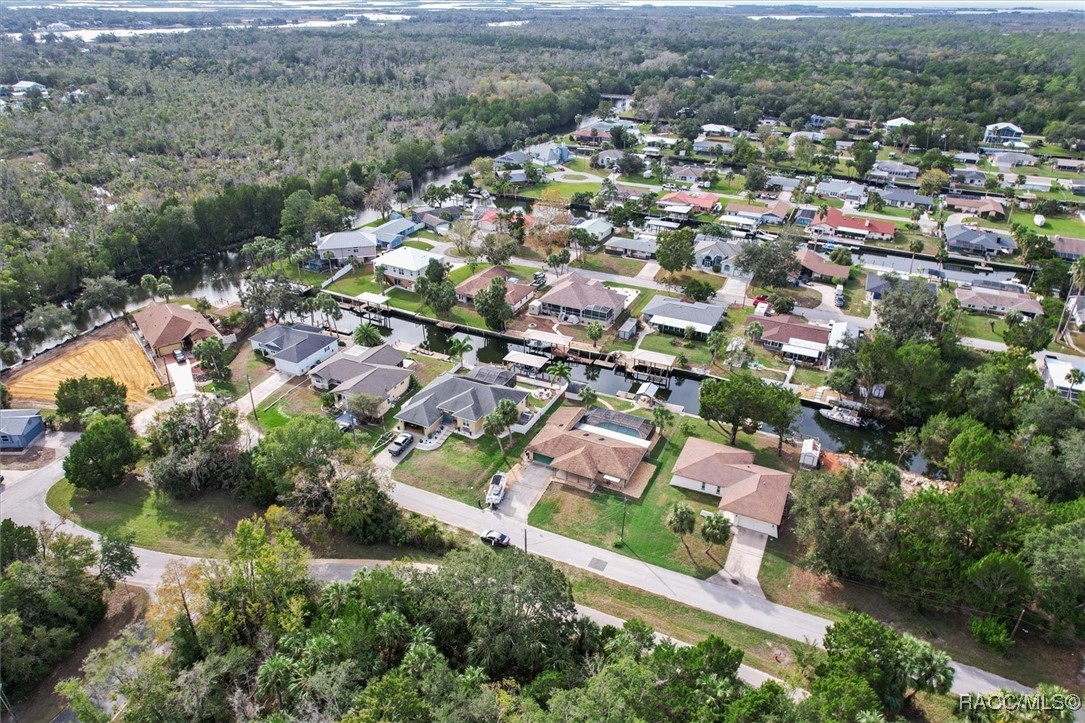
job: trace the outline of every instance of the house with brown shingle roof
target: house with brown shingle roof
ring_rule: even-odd
[[[830,327],[812,324],[801,317],[790,315],[777,315],[769,316],[751,315],[746,322],[747,328],[756,322],[762,327],[762,331],[756,339],[767,349],[780,353],[784,359],[803,363],[820,364],[828,348],[832,331]]]
[[[552,471],[552,481],[593,492],[599,484],[638,496],[644,485],[629,486],[637,477],[644,458],[650,454],[658,437],[652,424],[647,420],[611,410],[595,408],[562,407],[552,414],[544,427],[528,446],[526,451],[535,463],[544,465]]]
[[[608,326],[614,323],[625,307],[626,300],[625,296],[607,287],[598,279],[589,279],[575,272],[570,272],[559,278],[548,293],[539,299],[540,313],[561,319],[571,316],[576,317],[581,321],[598,321]]]
[[[534,287],[527,284],[515,283],[509,283],[510,273],[500,266],[492,266],[471,276],[455,288],[458,302],[473,306],[475,295],[480,291],[489,287],[493,279],[500,278],[506,281],[506,290],[505,299],[514,312],[518,311],[534,297]]]
[[[968,197],[955,197],[947,196],[944,200],[945,207],[958,211],[973,214],[980,217],[991,218],[1002,218],[1006,216],[1006,208],[1002,199],[991,197],[974,198]]]
[[[207,338],[221,336],[215,328],[201,313],[174,303],[153,303],[132,315],[142,336],[156,356],[169,354],[176,349],[187,347]]]
[[[754,453],[697,438],[688,438],[673,468],[670,485],[720,497],[719,509],[737,526],[777,538],[790,489],[791,474],[754,464]]]
[[[802,270],[802,275],[817,280],[831,281],[835,279],[847,279],[850,275],[850,267],[830,262],[809,249],[801,249],[795,253],[800,262]]]
[[[1031,318],[1043,313],[1043,308],[1039,301],[1027,294],[982,287],[964,288],[958,287],[955,293],[961,308],[1002,315],[1015,310],[1027,318]]]

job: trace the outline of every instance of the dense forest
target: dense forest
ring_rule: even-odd
[[[184,256],[216,249],[277,229],[283,199],[311,182],[315,199],[333,191],[346,206],[361,207],[376,183],[410,191],[425,170],[558,132],[597,107],[600,93],[636,93],[639,113],[663,119],[693,109],[701,120],[749,126],[765,113],[798,122],[811,113],[882,121],[897,114],[978,124],[1011,119],[1033,133],[1053,124],[1083,122],[1084,39],[1056,15],[817,20],[794,24],[757,22],[727,14],[635,12],[591,11],[590,23],[584,14],[532,13],[523,27],[486,28],[487,13],[422,14],[407,22],[316,30],[214,30],[113,42],[28,42],[4,37],[0,81],[34,79],[50,87],[49,98],[31,98],[24,109],[0,115],[0,241],[4,248],[0,279],[6,329],[35,305],[74,294],[84,278],[149,270]],[[198,206],[203,198],[216,210],[214,229]],[[86,93],[75,100],[66,94],[76,88]]]

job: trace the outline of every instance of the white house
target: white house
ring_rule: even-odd
[[[595,218],[597,219],[585,219],[574,227],[586,231],[598,241],[604,241],[610,237],[613,233],[613,227],[610,223],[603,219]]]
[[[1069,378],[1072,371],[1076,370],[1085,376],[1085,363],[1081,362],[1074,364],[1052,355],[1043,355],[1037,362],[1038,367],[1046,388],[1053,389],[1062,396],[1072,402],[1076,402],[1085,396],[1085,382],[1073,383]]]
[[[894,130],[913,125],[915,123],[906,117],[897,117],[886,122],[884,127],[888,130]]]
[[[392,285],[401,287],[407,290],[413,291],[418,279],[424,272],[431,259],[443,263],[443,258],[436,254],[406,246],[402,246],[377,257],[376,264],[384,269],[384,275]]]
[[[331,258],[336,264],[342,264],[352,257],[359,263],[367,263],[377,257],[377,239],[371,234],[360,229],[332,233],[322,237],[317,235],[316,248],[317,256],[321,259]]]
[[[1012,123],[1003,122],[986,125],[983,142],[1004,145],[1021,141],[1023,134],[1023,129]]]
[[[755,464],[754,453],[701,439],[691,437],[685,443],[673,469],[670,485],[721,498],[719,508],[735,526],[777,538],[789,492],[792,475]]]
[[[338,349],[338,340],[334,337],[321,333],[319,328],[303,324],[286,325],[276,324],[256,334],[250,340],[254,351],[264,356],[273,358],[277,370],[296,376],[308,373],[313,368],[333,355]]]
[[[719,124],[705,124],[700,127],[702,132],[705,136],[718,137],[725,137],[730,138],[738,135],[738,130],[730,126]]]

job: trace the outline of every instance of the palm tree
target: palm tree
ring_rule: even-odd
[[[921,239],[912,239],[909,244],[909,250],[911,253],[911,260],[909,268],[909,274],[911,274],[916,254],[923,251],[924,243]]]
[[[1082,384],[1085,380],[1085,372],[1083,372],[1077,368],[1073,368],[1066,374],[1066,379],[1072,389]]]
[[[473,350],[473,345],[468,337],[458,338],[454,337],[449,341],[448,348],[448,355],[453,361],[458,360],[462,360],[466,353]]]
[[[284,706],[283,694],[288,688],[294,676],[294,661],[282,653],[277,653],[264,661],[257,672],[257,687],[261,694],[265,695],[274,694],[277,702],[277,708],[281,710]]]
[[[949,258],[948,249],[945,242],[941,242],[937,251],[936,252],[935,257],[939,264],[939,267],[942,268],[944,264]]]
[[[1071,281],[1069,297],[1074,296],[1073,291],[1075,286],[1078,291],[1078,295],[1085,293],[1085,256],[1076,260],[1071,269]],[[1055,339],[1062,338],[1068,330],[1070,323],[1069,304],[1065,304],[1056,329]]]
[[[571,369],[564,361],[557,361],[547,367],[546,372],[552,377],[568,381],[571,376]]]
[[[582,389],[579,396],[582,403],[585,408],[591,408],[598,400],[598,393],[591,387],[589,386]]]
[[[377,640],[379,652],[385,663],[386,667],[390,668],[393,657],[399,649],[410,637],[411,628],[409,623],[403,614],[397,611],[391,611],[380,614],[374,625],[374,632]]]
[[[498,442],[503,458],[505,453],[501,436],[505,431],[505,425],[503,420],[496,410],[484,418],[484,433],[495,438]]]
[[[355,343],[364,346],[378,346],[383,342],[383,338],[378,328],[371,323],[365,323],[358,326],[355,330],[353,336]]]
[[[706,342],[711,353],[710,366],[715,364],[719,353],[727,338],[725,334],[722,330],[717,329],[711,332],[707,337]]]
[[[157,293],[163,297],[168,304],[169,298],[174,292],[172,279],[167,275],[161,275],[157,280],[155,286]]]
[[[662,406],[658,406],[653,409],[652,417],[654,426],[659,429],[662,434],[673,419],[675,414],[668,408]]]
[[[755,340],[761,337],[764,331],[763,326],[758,322],[754,322],[747,326],[745,333],[747,337]]]
[[[155,299],[157,293],[158,279],[152,274],[148,273],[143,275],[140,280],[140,285],[144,290],[148,292],[153,300]]]
[[[511,426],[519,420],[520,412],[517,406],[511,400],[503,399],[498,402],[494,412],[503,423],[511,438]]]
[[[692,508],[688,504],[682,503],[675,503],[670,509],[666,521],[667,527],[674,533],[679,535],[688,555],[692,558],[692,554],[685,539],[685,535],[690,534],[694,531],[696,518],[696,514]]]
[[[338,616],[344,609],[351,598],[351,591],[347,583],[340,581],[333,581],[327,585],[321,593],[320,600],[321,608],[329,613],[334,617]]]
[[[702,538],[709,544],[705,551],[707,555],[715,544],[725,544],[730,538],[732,530],[731,521],[722,513],[715,513],[705,518],[702,524],[701,533]]]
[[[325,317],[325,322],[338,334],[338,330],[335,321],[342,318],[343,314],[342,310],[339,306],[334,297],[327,294],[319,294],[314,298],[318,298],[318,309]]]
[[[374,269],[374,277],[379,289],[383,292],[387,283],[387,280],[385,274],[387,268],[383,265],[377,265]]]

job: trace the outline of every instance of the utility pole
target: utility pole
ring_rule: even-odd
[[[1023,607],[1010,634],[1010,638],[1012,641],[1022,621],[1023,617],[1025,613],[1025,609]]]
[[[523,531],[524,535],[524,550],[526,554],[527,552],[527,531],[526,526]]]
[[[253,410],[254,418],[258,421],[258,411],[255,403],[253,397],[251,383],[251,376],[247,374],[246,376],[248,391],[250,398],[250,402],[252,406]]]

